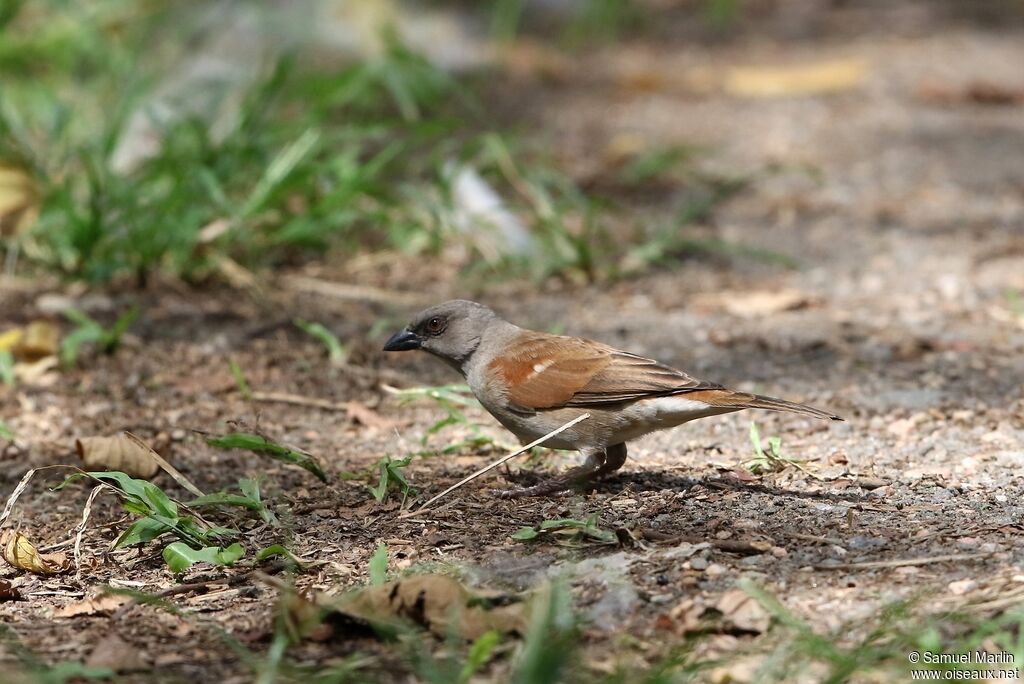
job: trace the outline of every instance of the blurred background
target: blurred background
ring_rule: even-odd
[[[813,267],[841,240],[846,258],[893,224],[941,230],[1020,227],[1019,117],[1023,94],[1016,49],[1024,8],[1014,0],[900,2],[834,0],[519,0],[429,2],[314,0],[279,2],[5,2],[0,13],[0,227],[6,277],[55,276],[87,283],[146,282],[155,274],[199,284],[212,278],[237,283],[255,270],[296,268],[314,262],[336,269],[352,259],[393,252],[451,275],[459,271],[473,287],[491,276],[588,283],[615,280],[700,257],[774,268]],[[718,215],[723,206],[759,195],[764,203],[755,227]]]

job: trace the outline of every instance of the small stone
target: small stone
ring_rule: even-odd
[[[709,565],[705,571],[705,574],[709,577],[717,577],[723,575],[727,573],[727,569],[723,566],[717,563],[713,563]]]
[[[965,594],[971,591],[977,587],[977,582],[971,579],[966,579],[954,581],[949,583],[947,588],[953,595],[960,596]]]
[[[918,421],[912,417],[898,420],[892,423],[887,427],[887,431],[898,438],[903,439],[907,438],[914,429]]]
[[[696,557],[689,560],[690,567],[695,570],[705,570],[708,568],[709,564],[707,560],[701,557]]]

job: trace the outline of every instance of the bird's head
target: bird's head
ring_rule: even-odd
[[[478,347],[486,329],[498,317],[491,309],[475,302],[464,300],[452,300],[428,308],[415,315],[407,327],[391,336],[384,345],[384,351],[404,351],[421,349],[437,356],[457,366],[461,366]]]

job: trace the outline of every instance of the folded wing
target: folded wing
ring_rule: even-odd
[[[513,407],[528,410],[548,409],[568,406],[583,407],[620,403],[648,397],[665,396],[687,392],[721,389],[721,385],[700,381],[683,372],[652,360],[585,339],[526,332],[510,345],[503,356],[491,363],[490,368],[510,389],[508,398]]]

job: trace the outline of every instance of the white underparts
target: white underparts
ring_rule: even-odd
[[[720,407],[713,406],[704,402],[688,399],[682,396],[671,396],[648,399],[637,402],[635,409],[644,421],[652,424],[669,425],[676,425],[694,419],[704,417],[725,411]]]

